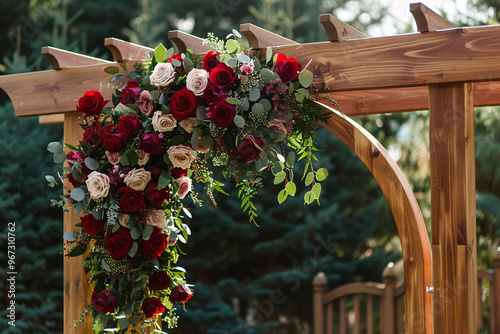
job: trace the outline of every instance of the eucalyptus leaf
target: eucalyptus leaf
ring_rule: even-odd
[[[111,272],[112,271],[110,267],[107,262],[103,259],[102,258],[101,265],[103,268],[104,269],[108,272]]]
[[[141,238],[141,234],[138,228],[136,227],[134,227],[130,232],[130,234],[132,238],[132,239],[137,240],[140,238]]]
[[[273,47],[269,46],[267,47],[266,56],[266,63],[268,63],[272,58],[273,57],[272,48]]]
[[[250,91],[249,98],[249,100],[253,102],[257,101],[260,98],[261,94],[259,89],[255,87]]]
[[[85,194],[83,190],[79,188],[75,188],[71,191],[70,196],[71,198],[78,202],[83,200],[85,198]]]
[[[206,114],[206,112],[205,107],[201,106],[199,106],[196,110],[196,118],[199,120],[203,120],[207,119]]]
[[[167,51],[166,55],[165,55],[164,59],[168,59],[172,57],[174,55],[175,51],[176,50],[172,47],[170,47]]]
[[[263,107],[264,108],[264,112],[265,112],[269,111],[272,107],[271,102],[269,100],[265,99],[261,99],[259,102]]]
[[[194,65],[191,59],[187,57],[185,57],[183,61],[184,67],[186,71],[186,73],[189,73],[194,67]]]
[[[102,220],[103,218],[104,213],[104,209],[98,209],[97,207],[93,207],[92,210],[92,214],[94,218],[98,220]]]
[[[245,125],[245,120],[242,116],[238,115],[235,115],[234,120],[234,124],[240,128],[243,128]]]
[[[273,71],[272,71],[267,68],[265,68],[261,70],[260,74],[262,78],[266,84],[270,84],[272,79],[273,81],[275,77],[275,76]]]
[[[74,203],[73,206],[74,211],[78,214],[82,213],[81,212],[84,208],[82,204],[78,202],[79,203]]]
[[[312,73],[306,69],[304,69],[298,76],[300,84],[305,88],[310,88],[308,87],[312,84],[314,77]]]
[[[232,67],[236,67],[238,64],[238,62],[236,58],[231,58],[227,60],[227,65]]]
[[[118,323],[120,330],[126,330],[128,327],[130,323],[128,318],[124,318],[120,319]]]
[[[91,170],[94,171],[98,169],[99,167],[99,165],[97,161],[91,157],[86,157],[84,160],[85,165]]]
[[[237,60],[241,63],[242,63],[246,64],[250,62],[250,58],[248,56],[239,54],[238,56],[237,54]]]
[[[77,240],[74,235],[74,232],[70,231],[63,233],[63,238],[68,241],[72,242]]]
[[[242,103],[239,99],[233,98],[227,98],[226,101],[227,102],[233,105],[240,105]]]
[[[238,47],[235,42],[236,42],[235,40],[231,39],[230,39],[226,41],[226,45],[225,45],[227,50],[232,53],[236,51]]]
[[[128,253],[129,257],[133,258],[136,254],[138,250],[138,243],[134,241],[131,248],[129,249]]]
[[[177,67],[178,67],[182,66],[182,62],[180,60],[173,58],[171,61],[172,66]]]
[[[212,137],[207,135],[208,136],[203,136],[200,141],[202,146],[206,148],[212,148],[214,144],[214,141]]]
[[[250,104],[248,98],[244,98],[242,102],[242,110],[244,111],[248,111],[250,107]]]
[[[241,38],[242,38],[241,34],[235,29],[232,29],[232,32],[236,37]]]
[[[50,183],[55,182],[55,178],[54,177],[50,175],[46,175],[45,177],[47,181],[48,182]]]
[[[151,225],[147,225],[144,229],[142,233],[142,238],[145,240],[149,240],[150,237],[153,231],[153,226]]]
[[[252,107],[252,112],[256,115],[260,115],[264,114],[264,107],[263,105],[259,103],[255,103]]]
[[[54,163],[59,164],[59,163],[63,163],[66,159],[66,155],[63,151],[56,153],[53,155],[53,159]]]
[[[48,144],[47,149],[50,152],[55,154],[56,153],[63,152],[63,145],[59,142],[52,142]]]

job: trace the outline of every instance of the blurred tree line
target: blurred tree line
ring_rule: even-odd
[[[331,288],[348,282],[367,280],[379,281],[385,264],[400,259],[400,247],[393,218],[383,195],[370,174],[354,154],[329,132],[321,130],[318,142],[320,166],[328,168],[330,175],[324,183],[321,204],[304,207],[300,193],[278,207],[276,199],[278,190],[269,182],[258,192],[259,228],[247,223],[231,183],[226,187],[231,196],[217,195],[218,208],[207,204],[200,208],[193,208],[193,218],[190,224],[193,235],[183,250],[188,254],[178,263],[187,269],[189,281],[195,285],[195,296],[187,305],[187,312],[179,310],[181,327],[172,333],[311,333],[312,279],[318,271],[325,271]],[[179,29],[204,38],[209,31],[222,38],[241,23],[250,22],[300,42],[325,41],[326,35],[318,20],[318,14],[349,12],[349,24],[362,31],[375,26],[381,27],[395,17],[382,1],[336,0],[218,0],[214,1],[184,0],[181,4],[158,0],[85,1],[67,0],[18,0],[0,2],[0,72],[8,74],[50,69],[49,64],[40,54],[40,47],[49,45],[110,60],[111,55],[102,44],[105,37],[114,37],[152,47],[161,42],[170,46],[168,31]],[[4,179],[0,184],[0,231],[6,236],[6,222],[16,222],[17,282],[16,290],[17,317],[16,328],[9,328],[9,333],[62,333],[62,213],[49,207],[49,199],[57,197],[60,189],[47,188],[44,175],[54,173],[50,157],[45,150],[48,142],[62,139],[62,125],[39,125],[37,118],[17,118],[6,95],[2,92],[0,98],[0,172]],[[476,114],[476,152],[478,244],[480,265],[491,266],[491,256],[498,243],[500,232],[496,223],[500,216],[500,175],[497,167],[500,161],[500,114],[497,108],[481,108]],[[426,221],[430,226],[430,190],[428,170],[428,112],[356,117],[376,138],[396,155],[416,194]],[[456,25],[484,24],[496,19],[500,4],[485,0],[470,1],[477,12],[485,8],[492,13],[490,20],[475,21],[469,15]],[[6,251],[0,253],[0,279],[5,282]],[[4,306],[8,300],[6,284],[0,284],[0,299]],[[6,326],[6,310],[0,311],[0,330]],[[6,237],[0,237],[0,248],[6,250]],[[298,165],[297,175],[302,175]]]

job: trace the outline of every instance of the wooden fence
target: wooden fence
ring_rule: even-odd
[[[373,334],[377,333],[388,334],[405,333],[404,288],[403,283],[398,283],[398,276],[399,270],[391,263],[383,270],[382,283],[368,282],[347,284],[327,292],[328,282],[323,272],[318,273],[313,281],[313,312],[314,316],[313,329],[313,334]],[[493,269],[478,269],[477,327],[478,333],[500,333],[500,251],[497,251],[493,258]]]

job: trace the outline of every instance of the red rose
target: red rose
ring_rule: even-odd
[[[211,104],[210,111],[211,117],[214,123],[224,128],[228,127],[234,123],[235,111],[232,105],[225,101],[219,101]]]
[[[172,63],[172,60],[175,59],[181,62],[182,65],[183,61],[181,54],[174,54],[174,56],[173,54],[169,60],[169,63]],[[180,70],[183,75],[185,73],[185,69],[181,66],[174,66],[175,68]]]
[[[118,125],[118,130],[120,134],[121,134],[123,138],[128,139],[138,130],[141,129],[142,125],[141,121],[138,118],[131,115],[123,115],[125,116],[121,116]]]
[[[174,93],[170,100],[169,107],[170,107],[172,116],[178,121],[181,121],[188,118],[192,117],[196,117],[196,110],[198,106],[198,97],[191,91],[184,87],[183,89]]]
[[[145,199],[141,191],[136,191],[129,187],[123,187],[118,190],[119,193],[123,193],[120,200],[120,206],[125,212],[130,213],[136,212],[142,208],[145,204]]]
[[[161,300],[155,297],[148,297],[143,301],[142,305],[142,309],[146,318],[150,318],[157,314],[161,314],[165,311],[165,307],[162,303]]]
[[[120,97],[120,103],[124,104],[125,105],[130,104],[134,104],[139,96],[140,94],[140,89],[139,85],[136,81],[132,80],[127,83],[126,87],[122,89]]]
[[[236,150],[236,154],[240,156],[244,160],[248,162],[255,160],[259,157],[261,150],[265,145],[262,137],[258,136],[247,136],[242,140],[240,141]]]
[[[151,182],[146,186],[145,191],[146,199],[153,205],[156,207],[160,207],[163,203],[164,201],[169,199],[169,195],[168,188],[162,189],[157,189],[155,188],[159,185],[155,182]]]
[[[108,132],[104,133],[104,145],[106,148],[106,150],[113,153],[122,150],[126,145],[126,138],[125,138],[119,133],[115,133]]]
[[[171,283],[171,280],[167,272],[163,271],[159,271],[161,272],[156,272],[150,275],[149,282],[150,289],[154,291],[159,290],[164,290],[168,289]]]
[[[158,154],[161,144],[161,140],[156,133],[152,132],[151,133],[147,133],[145,134],[141,137],[139,149],[142,150],[147,153],[152,154]]]
[[[103,220],[98,220],[91,214],[89,214],[85,216],[80,218],[81,221],[86,232],[93,236],[102,235],[104,234],[104,229]]]
[[[143,256],[148,259],[152,259],[161,257],[161,255],[167,246],[167,237],[159,228],[155,226],[152,233],[150,237],[147,241],[143,241],[142,246],[143,252]]]
[[[94,149],[98,149],[103,141],[103,130],[100,126],[100,122],[94,122],[94,124],[92,125],[87,126],[83,135],[83,141],[88,143],[91,144]]]
[[[279,52],[277,55],[277,60],[275,65],[274,70],[280,76],[281,80],[285,83],[292,81],[297,81],[299,73],[301,69],[301,65],[297,61],[295,58],[288,58]]]
[[[182,177],[187,175],[187,169],[183,169],[178,167],[174,168],[173,168],[171,172],[173,177],[176,179],[178,179]]]
[[[103,98],[102,94],[98,91],[92,90],[84,93],[84,94],[78,101],[77,110],[85,115],[94,115],[98,116],[102,110],[109,100]]]
[[[151,181],[154,182],[158,183],[159,178],[164,171],[165,173],[165,170],[157,167],[150,162],[146,167],[147,171],[149,171],[151,174]]]
[[[103,290],[99,292],[94,291],[92,294],[91,301],[93,305],[99,312],[104,313],[108,313],[113,312],[116,307],[115,297],[114,293],[108,290]]]
[[[176,302],[179,303],[184,303],[188,301],[192,296],[193,294],[192,292],[187,286],[183,285],[178,285],[172,289],[171,293],[169,297],[169,301],[172,303]]]
[[[217,58],[220,54],[220,52],[214,51],[209,51],[203,56],[202,60],[203,64],[203,69],[209,72],[214,68],[218,66],[219,66],[220,62],[218,58]]]
[[[210,104],[221,100],[221,98],[214,93],[217,91],[218,91],[218,89],[215,85],[210,82],[209,82],[203,94],[203,98],[206,102],[206,103],[210,105]]]
[[[105,244],[109,252],[113,258],[117,259],[121,258],[127,254],[131,248],[133,244],[132,239],[127,229],[121,228],[116,232],[108,234],[106,240]]]
[[[232,68],[228,67],[225,63],[221,63],[210,72],[209,78],[211,82],[221,89],[228,90],[232,88],[237,77],[234,73]]]

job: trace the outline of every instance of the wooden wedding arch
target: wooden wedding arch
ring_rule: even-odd
[[[328,42],[300,44],[249,24],[241,25],[241,31],[246,37],[252,50],[264,50],[271,45],[274,53],[280,52],[305,64],[311,61],[309,68],[315,75],[314,86],[323,87],[340,104],[347,115],[375,114],[429,109],[430,117],[431,202],[432,236],[430,245],[420,211],[410,187],[394,161],[373,137],[353,122],[327,107],[322,107],[332,114],[325,127],[346,143],[368,167],[378,182],[393,212],[401,241],[405,273],[405,288],[406,330],[410,333],[476,333],[477,313],[474,305],[477,298],[477,252],[475,219],[474,106],[500,105],[500,26],[458,28],[420,3],[410,5],[419,33],[377,38],[370,38],[330,15],[320,15],[320,21],[327,31]],[[104,41],[113,54],[114,63],[49,47],[42,49],[42,53],[50,59],[53,70],[0,77],[0,85],[11,98],[17,117],[40,115],[40,123],[64,122],[64,142],[77,143],[81,136],[75,100],[86,90],[99,89],[108,99],[115,88],[103,69],[111,64],[130,67],[152,49],[110,38]],[[82,266],[74,259],[64,259],[64,319],[65,333],[90,333],[90,321],[74,330],[73,322],[90,298]],[[173,30],[168,34],[180,53],[191,48],[196,54],[208,51],[199,38]],[[72,229],[78,216],[70,212],[64,216],[64,231]],[[434,293],[426,291],[433,286]],[[320,321],[315,326],[324,326]]]

